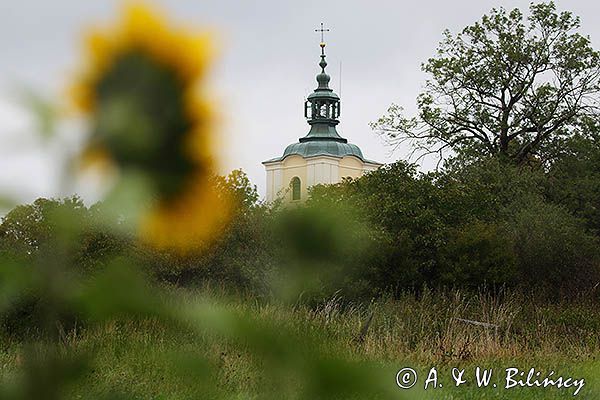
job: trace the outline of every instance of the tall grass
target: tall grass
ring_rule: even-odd
[[[388,376],[390,389],[396,389],[392,371],[406,365],[426,367],[435,365],[441,368],[458,366],[487,365],[560,366],[583,369],[600,354],[600,310],[594,303],[578,302],[558,304],[539,303],[520,293],[505,293],[495,296],[485,292],[471,294],[459,291],[423,291],[418,294],[406,292],[398,298],[383,298],[369,303],[351,304],[336,296],[316,307],[299,304],[292,305],[249,298],[226,296],[213,290],[189,291],[174,289],[167,300],[175,307],[186,308],[210,298],[226,305],[235,313],[252,316],[258,321],[278,328],[273,337],[288,335],[287,346],[299,346],[294,351],[329,355],[349,361],[382,366]],[[158,319],[148,318],[139,320],[120,320],[68,331],[61,346],[73,353],[94,354],[93,364],[82,379],[66,389],[69,398],[86,397],[91,393],[106,395],[115,387],[127,387],[138,398],[198,398],[199,393],[219,395],[223,398],[261,398],[265,392],[290,390],[279,398],[294,398],[294,391],[306,384],[301,373],[295,378],[293,361],[285,385],[271,378],[280,372],[272,370],[269,351],[262,353],[238,340],[206,330],[190,329]],[[5,383],[21,366],[24,348],[18,338],[3,337],[0,358],[2,379]],[[473,320],[497,326],[482,326],[464,322],[459,319]],[[312,338],[300,342],[296,338]]]

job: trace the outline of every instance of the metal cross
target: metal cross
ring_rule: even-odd
[[[315,32],[320,32],[321,36],[321,43],[324,43],[324,32],[328,32],[331,30],[329,29],[324,29],[324,25],[321,21],[320,27],[321,25],[320,29],[315,29]]]

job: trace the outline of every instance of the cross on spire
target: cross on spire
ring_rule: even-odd
[[[320,25],[320,29],[315,29],[315,32],[320,32],[321,36],[321,43],[324,43],[324,32],[328,32],[331,30],[327,28],[326,30],[324,27],[324,25],[321,21]]]

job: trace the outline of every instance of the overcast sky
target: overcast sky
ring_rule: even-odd
[[[316,87],[315,76],[318,71],[319,37],[314,31],[322,20],[331,30],[326,36],[329,73],[335,90],[342,95],[342,114],[338,132],[361,147],[366,157],[383,162],[389,162],[408,156],[404,150],[391,154],[367,124],[383,114],[390,103],[398,103],[411,111],[426,77],[420,70],[420,64],[434,54],[444,28],[456,32],[477,20],[492,8],[498,6],[527,8],[530,1],[470,0],[438,1],[388,1],[380,0],[358,1],[341,0],[263,1],[194,0],[170,1],[156,1],[171,13],[172,18],[212,30],[221,53],[214,65],[211,86],[222,116],[222,173],[238,167],[244,169],[264,196],[265,174],[261,161],[280,155],[286,146],[309,132],[303,116],[303,99]],[[35,0],[2,0],[0,7],[0,192],[7,192],[20,201],[30,201],[40,196],[57,196],[60,190],[75,190],[92,199],[93,194],[85,185],[70,189],[59,181],[61,161],[66,151],[60,142],[48,147],[42,146],[33,133],[35,129],[27,113],[14,103],[16,87],[30,87],[48,96],[57,96],[69,81],[70,73],[79,63],[81,33],[89,24],[113,21],[119,9],[119,1],[54,0],[42,2]],[[558,0],[558,8],[571,10],[582,18],[582,31],[591,36],[596,48],[600,48],[600,2],[592,0]],[[82,129],[72,125],[64,130],[67,139],[81,137]],[[340,64],[342,64],[342,86],[340,91]]]

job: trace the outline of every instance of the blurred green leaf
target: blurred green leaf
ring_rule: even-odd
[[[32,112],[36,126],[35,130],[42,138],[47,139],[51,138],[55,134],[58,121],[58,114],[56,106],[52,101],[42,96],[41,94],[30,88],[22,88],[18,90],[18,97],[20,101],[26,108]]]
[[[97,276],[82,286],[79,292],[75,294],[73,300],[77,309],[81,310],[85,317],[95,321],[103,321],[121,318],[137,318],[157,316],[163,316],[166,311],[165,306],[162,301],[161,293],[158,289],[149,285],[145,276],[131,264],[130,260],[118,258],[114,260]]]

